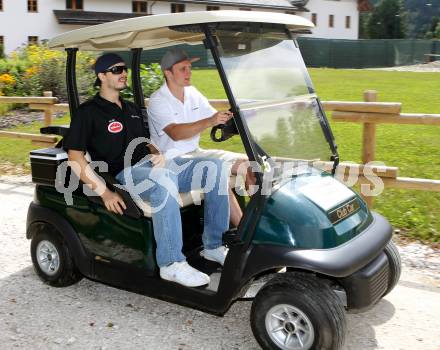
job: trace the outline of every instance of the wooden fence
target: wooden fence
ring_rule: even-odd
[[[326,112],[332,112],[332,120],[336,122],[351,122],[363,124],[362,147],[362,164],[341,163],[338,168],[338,173],[341,177],[356,173],[360,174],[358,184],[372,184],[363,174],[367,173],[374,174],[380,177],[386,187],[440,192],[440,180],[399,177],[397,167],[371,165],[366,164],[375,160],[376,140],[376,124],[412,124],[440,126],[440,114],[415,114],[401,113],[401,103],[377,102],[377,91],[369,90],[364,92],[364,102],[324,101],[323,106]],[[44,110],[44,123],[47,127],[51,124],[52,116],[55,112],[69,112],[69,104],[59,104],[57,98],[52,96],[52,92],[45,92],[43,97],[0,97],[0,103],[17,103],[28,104],[31,109]],[[30,139],[32,143],[50,147],[57,141],[57,136],[39,135],[0,131],[0,137],[12,137]],[[211,104],[218,110],[227,110],[229,106],[228,100],[210,100]],[[373,196],[364,197],[368,204],[373,206]],[[331,163],[323,162],[323,168],[328,169]],[[148,104],[148,98],[145,103]]]
[[[348,103],[342,106],[339,102],[327,102],[323,104],[326,111],[332,111],[332,120],[336,122],[351,122],[363,124],[362,147],[362,163],[366,164],[375,160],[376,142],[376,124],[403,124],[440,126],[440,114],[413,114],[401,113],[401,103],[385,103],[377,102],[377,92],[373,90],[364,91],[364,103],[352,104]],[[397,176],[397,170],[394,177],[380,176],[386,188],[387,187],[401,189],[432,191],[440,192],[440,180],[402,177]],[[373,205],[374,196],[364,197],[370,207]],[[360,184],[371,183],[364,176],[359,179]]]
[[[9,104],[28,104],[30,109],[39,110],[44,110],[44,125],[47,126],[51,125],[53,113],[57,111],[58,99],[52,96],[52,92],[46,90],[43,97],[16,97],[0,96],[0,103]],[[50,147],[59,140],[56,136],[30,134],[26,133],[4,131],[0,130],[0,137],[10,137],[22,139],[30,139],[33,145],[42,146]]]

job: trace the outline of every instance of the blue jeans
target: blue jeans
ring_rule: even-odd
[[[115,178],[133,195],[137,193],[142,200],[149,202],[153,210],[152,215],[154,234],[157,246],[156,255],[157,264],[161,267],[177,262],[183,261],[186,259],[182,252],[182,227],[179,204],[176,200],[179,192],[188,192],[192,190],[202,189],[204,193],[204,229],[202,238],[204,249],[214,249],[222,245],[222,234],[229,228],[229,204],[227,179],[222,178],[222,160],[210,158],[194,158],[190,159],[174,158],[163,168],[152,168],[150,161],[143,161],[121,171]]]

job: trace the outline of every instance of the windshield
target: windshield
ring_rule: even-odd
[[[284,30],[270,28],[263,31],[261,27],[256,30],[238,31],[225,28],[217,28],[215,34],[219,42],[219,50],[220,58],[233,94],[240,109],[241,115],[245,121],[260,157],[266,153],[274,160],[319,160],[328,161],[332,155],[330,145],[327,140],[323,128],[327,129],[327,122],[323,116],[300,53],[294,42]]]

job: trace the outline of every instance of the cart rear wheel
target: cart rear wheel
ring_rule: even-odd
[[[77,270],[70,255],[67,245],[62,239],[60,234],[51,226],[47,224],[39,224],[39,227],[33,235],[31,243],[31,255],[34,268],[37,274],[41,280],[50,285],[56,287],[63,287],[71,285],[82,279],[82,275]]]
[[[312,349],[340,349],[343,345],[346,329],[345,313],[344,308],[336,294],[332,291],[326,282],[308,274],[298,273],[286,273],[269,281],[257,295],[253,303],[251,313],[251,325],[255,337],[263,349],[303,350]]]
[[[384,296],[391,292],[398,282],[400,278],[401,272],[401,260],[399,252],[394,242],[390,241],[385,247],[384,251],[388,258],[389,266],[389,275],[388,286],[387,290],[384,295]]]

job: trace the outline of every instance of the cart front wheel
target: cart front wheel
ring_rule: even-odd
[[[389,266],[389,278],[387,291],[385,292],[384,296],[390,293],[397,284],[400,278],[401,272],[401,260],[399,252],[396,246],[393,241],[390,241],[385,248],[384,251],[388,258]]]
[[[253,303],[251,313],[251,324],[254,335],[263,349],[303,350],[314,349],[339,349],[343,346],[346,328],[345,313],[344,308],[339,299],[326,282],[308,274],[292,273],[287,273],[270,281],[258,294]]]
[[[82,279],[82,276],[76,268],[72,259],[67,245],[63,240],[58,232],[51,226],[47,224],[37,224],[39,225],[33,235],[31,243],[31,255],[34,268],[41,280],[50,285],[56,287],[63,287],[71,285]]]

